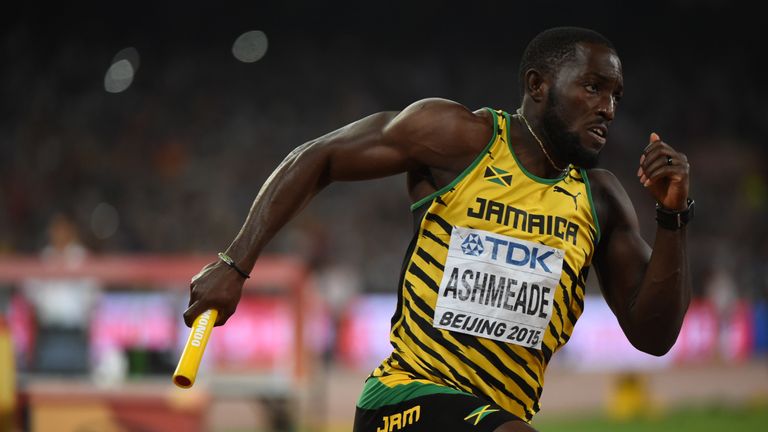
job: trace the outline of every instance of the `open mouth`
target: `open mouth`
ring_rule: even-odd
[[[606,143],[607,131],[605,127],[596,126],[588,128],[588,132],[599,144],[603,145]]]

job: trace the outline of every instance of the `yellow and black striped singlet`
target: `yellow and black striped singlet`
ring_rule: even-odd
[[[405,260],[390,336],[393,352],[371,375],[388,387],[415,381],[437,383],[491,400],[520,418],[529,421],[539,409],[545,368],[554,352],[567,342],[582,311],[587,273],[600,234],[585,170],[570,167],[567,173],[556,179],[542,179],[528,172],[519,163],[509,143],[508,124],[515,119],[505,112],[490,110],[494,120],[494,135],[485,149],[459,177],[438,191],[414,204],[411,210],[424,213]],[[477,259],[492,259],[503,265],[520,268],[522,278],[503,273],[495,261],[487,265],[488,272],[458,269],[456,262],[472,264]],[[555,264],[562,265],[560,274],[549,282],[524,282],[529,270],[557,275]],[[538,332],[534,327],[522,325],[527,319],[542,320]],[[504,319],[491,318],[485,311],[507,313]]]

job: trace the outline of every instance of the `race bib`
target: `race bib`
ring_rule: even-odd
[[[543,337],[551,318],[555,292],[560,280],[564,255],[562,250],[540,244],[475,229],[455,227],[452,232],[443,278],[440,284],[433,323],[434,327],[537,349],[541,349]]]

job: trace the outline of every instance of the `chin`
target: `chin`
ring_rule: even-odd
[[[598,166],[601,147],[597,149],[585,147],[579,147],[572,155],[571,159],[571,163],[578,167],[588,169],[594,168]]]

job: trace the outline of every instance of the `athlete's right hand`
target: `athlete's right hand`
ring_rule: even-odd
[[[221,260],[218,260],[207,265],[191,279],[189,305],[183,315],[185,323],[188,327],[192,326],[194,319],[199,315],[209,309],[218,309],[218,316],[215,326],[224,325],[228,319],[235,311],[242,294],[242,289],[245,279]]]

